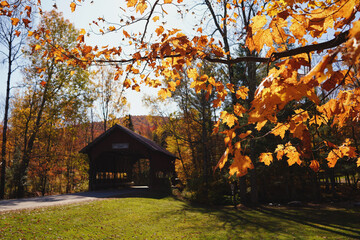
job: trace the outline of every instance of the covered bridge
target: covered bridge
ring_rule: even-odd
[[[98,137],[92,142],[83,148],[80,152],[88,155],[90,167],[89,170],[89,189],[93,190],[120,186],[133,183],[137,184],[148,185],[151,187],[157,187],[169,183],[168,178],[175,175],[174,162],[177,157],[161,147],[154,142],[122,126],[116,124]]]

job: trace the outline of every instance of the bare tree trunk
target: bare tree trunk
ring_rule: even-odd
[[[6,164],[6,149],[7,137],[8,117],[9,107],[10,89],[10,85],[12,70],[12,57],[11,59],[12,53],[12,41],[10,41],[9,44],[8,68],[7,79],[5,106],[4,121],[3,130],[2,142],[1,159],[1,169],[0,190],[0,199],[4,199],[5,189],[5,184]]]

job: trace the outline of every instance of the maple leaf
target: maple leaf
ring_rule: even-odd
[[[12,25],[17,26],[20,20],[17,18],[11,18]]]
[[[139,0],[126,0],[127,2],[127,7],[132,7],[136,6],[136,5],[138,1]]]
[[[259,156],[259,161],[264,163],[264,164],[268,166],[273,162],[273,158],[272,153],[268,152],[266,153],[261,153],[260,158]]]
[[[44,87],[45,86],[47,82],[43,80],[43,81],[40,82],[40,85]]]
[[[228,125],[229,128],[233,127],[238,118],[234,115],[230,113],[226,112],[228,111],[224,111],[220,113],[222,114],[221,115],[220,117],[222,120],[224,124]]]
[[[155,16],[155,18],[154,16],[152,20],[155,22],[159,20],[159,16]]]
[[[259,131],[264,127],[268,120],[265,120],[257,122],[256,127],[255,128]]]
[[[136,11],[138,12],[139,10],[140,14],[143,14],[146,9],[147,9],[147,5],[145,1],[141,1],[141,3],[140,1],[136,7]]]
[[[320,168],[320,165],[318,161],[316,160],[312,160],[309,166],[314,172],[318,172]]]
[[[164,27],[163,26],[159,26],[155,31],[157,34],[157,36],[161,35],[164,31]]]
[[[110,26],[109,29],[109,31],[115,31],[117,29],[113,26]]]
[[[326,158],[328,162],[328,166],[331,168],[335,167],[336,164],[338,159],[339,159],[338,151],[336,151],[337,149],[331,151],[330,152],[327,157],[328,158]]]
[[[289,166],[291,166],[296,163],[299,165],[301,164],[300,155],[300,154],[296,149],[294,146],[287,146],[285,149],[285,153],[288,158],[288,160],[287,161]]]
[[[73,1],[70,5],[71,11],[74,12],[76,8],[76,3],[74,2]]]
[[[272,133],[272,134],[276,136],[280,136],[283,139],[287,130],[289,129],[289,125],[285,123],[278,123],[276,127],[273,128]]]
[[[229,172],[230,176],[233,176],[235,173],[237,177],[240,177],[246,175],[248,171],[248,169],[253,169],[254,167],[251,160],[248,156],[242,155],[240,149],[236,149],[238,150],[235,150],[235,154],[233,162],[230,166],[229,168]]]
[[[223,154],[221,158],[218,162],[214,169],[214,170],[218,168],[221,169],[223,168],[225,164],[228,160],[229,149],[227,148]]]

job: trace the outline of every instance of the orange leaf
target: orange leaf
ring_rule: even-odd
[[[172,0],[164,0],[165,5],[166,4],[168,4],[172,3]]]
[[[155,31],[157,34],[157,36],[161,35],[164,31],[164,28],[161,26],[159,26]]]
[[[0,3],[2,7],[9,7],[10,6],[8,2],[7,1],[3,1]]]
[[[71,11],[74,12],[76,8],[76,3],[72,2],[70,5]]]
[[[109,31],[115,31],[117,29],[113,26],[110,26],[109,29]]]
[[[19,19],[17,18],[11,18],[12,24],[12,25],[17,26],[19,22]]]
[[[40,84],[44,87],[46,85],[46,81],[41,81]]]
[[[248,171],[248,169],[253,169],[254,167],[250,158],[247,156],[242,155],[240,149],[237,149],[235,152],[234,160],[230,167],[229,168],[229,173],[232,177],[232,175],[236,174],[237,177],[240,177],[246,175]]]
[[[320,165],[318,161],[316,160],[312,160],[310,166],[309,166],[314,172],[318,172],[320,168]]]
[[[217,164],[214,169],[214,170],[218,168],[222,169],[227,161],[228,159],[229,150],[228,147]]]
[[[152,20],[155,22],[159,20],[159,16],[155,16],[155,18],[154,16]]]
[[[130,36],[127,31],[123,30],[123,35],[124,33],[125,37],[129,38]]]

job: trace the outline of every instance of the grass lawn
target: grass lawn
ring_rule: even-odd
[[[327,208],[298,208],[290,209],[278,207],[263,207],[252,209],[235,210],[231,208],[211,208],[204,206],[193,206],[171,197],[153,196],[149,197],[142,197],[116,198],[90,202],[31,210],[25,210],[0,214],[0,239],[360,239],[360,208],[347,209]]]

